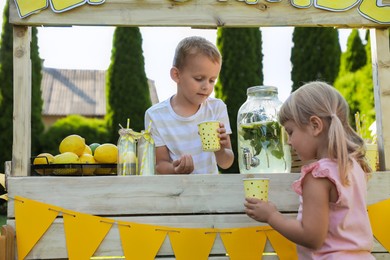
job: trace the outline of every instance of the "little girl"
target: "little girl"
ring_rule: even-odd
[[[326,259],[359,260],[376,259],[370,254],[373,244],[373,236],[366,208],[367,183],[368,175],[371,170],[365,158],[365,149],[363,141],[350,126],[348,120],[349,109],[346,101],[334,87],[322,82],[310,82],[292,93],[282,106],[279,115],[280,123],[284,126],[288,136],[288,142],[296,152],[302,161],[311,160],[317,161],[302,167],[300,178],[291,185],[295,192],[300,195],[300,204],[297,219],[289,219],[283,216],[272,203],[259,200],[255,198],[246,198],[245,207],[246,214],[255,220],[267,223],[284,236],[298,245],[298,251],[299,259]]]

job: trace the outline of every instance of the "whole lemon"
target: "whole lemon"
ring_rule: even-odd
[[[90,154],[85,153],[79,157],[79,163],[84,164],[95,164],[96,162],[92,154]],[[85,175],[92,175],[95,171],[96,168],[95,167],[91,167],[85,166],[85,168],[83,164],[82,171],[82,173]]]
[[[54,156],[53,164],[70,164],[77,163],[79,162],[79,158],[78,155],[72,152],[65,152]],[[70,165],[69,168],[65,167],[63,168],[59,168],[54,170],[54,174],[65,175],[75,174],[78,170],[77,168],[72,168]]]
[[[102,144],[97,147],[94,152],[94,156],[95,160],[99,163],[116,163],[117,161],[118,153],[118,149],[116,145],[109,143],[104,143],[106,144]]]
[[[91,146],[85,145],[85,150],[84,148],[83,154],[88,154],[92,155],[92,151],[90,147]]]
[[[86,144],[85,143],[85,139],[78,135],[74,134],[66,137],[61,141],[59,148],[60,153],[71,152],[75,153],[77,156],[81,156],[83,153],[85,149]]]
[[[48,153],[39,153],[41,154],[37,155],[33,162],[34,165],[49,164],[53,162],[54,158],[54,156],[52,154]]]
[[[48,153],[42,153],[38,155],[37,155],[33,162],[33,165],[42,165],[49,164],[53,163],[54,159],[54,157],[52,154]],[[51,174],[53,170],[49,169],[36,169],[35,171],[40,174],[43,175]]]

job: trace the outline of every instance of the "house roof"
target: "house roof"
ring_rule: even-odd
[[[42,90],[43,106],[43,115],[50,116],[64,116],[72,114],[79,114],[85,116],[93,116],[100,117],[106,115],[106,98],[105,94],[106,72],[105,70],[74,70],[50,68],[43,68],[43,73],[41,86]],[[158,103],[158,98],[154,83],[152,80],[148,80],[148,81],[152,104]]]

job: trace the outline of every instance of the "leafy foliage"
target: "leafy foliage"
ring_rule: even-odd
[[[71,115],[57,121],[50,127],[48,131],[43,134],[42,139],[42,151],[38,152],[36,155],[41,152],[48,152],[54,155],[59,154],[59,145],[63,138],[69,135],[73,134],[77,134],[86,139],[85,140],[86,144],[97,143],[104,143],[109,142],[109,133],[107,129],[105,121],[101,119],[92,118],[88,118],[78,115]]]
[[[293,82],[292,91],[294,91],[306,82],[318,80],[324,81],[333,84],[337,76],[339,71],[341,51],[337,29],[320,27],[295,27],[293,34],[293,44],[291,55],[292,68],[291,77]]]
[[[106,116],[108,129],[110,134],[110,141],[116,143],[119,137],[118,131],[120,123],[125,128],[129,117],[130,119],[130,127],[136,131],[141,131],[144,127],[144,113],[151,105],[148,83],[144,68],[144,60],[142,48],[142,37],[138,27],[117,27],[114,33],[113,46],[110,66],[108,72],[106,85],[107,107],[107,112]]]
[[[262,60],[263,56],[262,51],[262,40],[260,28],[219,28],[217,32],[217,45],[223,57],[222,69],[217,83],[215,87],[215,96],[221,99],[226,103],[228,110],[230,122],[232,129],[231,141],[234,154],[235,154],[235,160],[232,166],[223,172],[238,173],[239,171],[237,153],[237,132],[235,128],[237,127],[237,117],[238,111],[241,106],[246,100],[246,92],[249,87],[263,84],[263,75],[262,71],[263,67]]]
[[[371,123],[375,121],[375,102],[374,98],[372,74],[371,55],[371,49],[370,45],[369,34],[366,34],[367,45],[363,46],[363,51],[359,46],[359,52],[365,51],[366,60],[366,64],[365,64],[355,71],[349,70],[347,68],[356,67],[362,61],[356,62],[358,61],[351,60],[348,62],[356,64],[352,66],[346,63],[342,63],[347,67],[341,69],[339,76],[335,81],[334,85],[348,102],[350,109],[350,116],[349,114],[350,124],[356,128],[354,116],[358,111],[361,115],[365,115],[366,119],[365,125],[368,127]],[[354,51],[350,49],[355,45],[347,45],[346,53]],[[348,39],[356,37],[356,33],[352,32]],[[363,54],[355,55],[355,57],[359,57]]]
[[[343,73],[344,71],[349,72],[354,72],[361,68],[365,65],[367,64],[367,54],[364,46],[360,37],[359,32],[357,29],[353,29],[347,40],[347,49],[341,56],[341,60],[340,73]]]

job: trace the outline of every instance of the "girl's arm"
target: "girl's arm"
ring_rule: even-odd
[[[173,161],[170,159],[169,152],[168,148],[166,146],[156,147],[156,172],[159,174],[187,174],[191,173],[194,169],[194,165],[193,163],[192,156],[190,155],[183,155],[180,159]]]
[[[227,133],[226,135],[226,130],[223,123],[220,122],[220,128],[218,129],[220,141],[221,149],[215,152],[216,159],[218,166],[222,168],[222,169],[226,169],[230,167],[233,163],[234,159],[234,154],[232,150],[231,145],[230,137]]]
[[[277,231],[293,242],[302,246],[312,249],[318,249],[323,245],[328,231],[329,221],[329,196],[331,188],[334,184],[325,178],[314,178],[311,174],[307,174],[303,180],[302,184],[303,188],[302,192],[303,204],[302,220],[288,219],[281,214],[272,203],[264,202],[257,199],[247,198],[245,205],[248,216],[258,221],[267,223]]]

